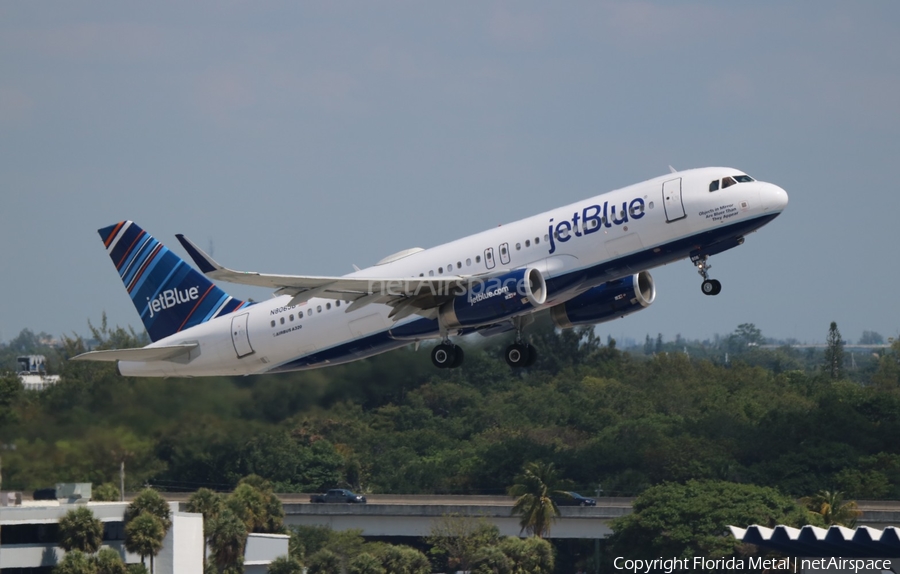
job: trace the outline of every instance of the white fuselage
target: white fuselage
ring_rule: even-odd
[[[476,276],[506,269],[537,267],[548,281],[547,302],[533,312],[552,307],[596,285],[687,257],[689,252],[754,231],[775,217],[787,205],[787,194],[776,185],[752,180],[710,192],[711,181],[744,174],[731,168],[704,168],[669,174],[559,208],[349,274],[362,277]],[[151,347],[189,343],[200,343],[190,356],[171,361],[118,363],[123,375],[162,376],[243,375],[273,371],[306,369],[346,362],[406,345],[412,340],[438,337],[438,329],[408,337],[393,337],[389,331],[398,325],[389,317],[392,307],[373,303],[347,313],[348,302],[316,298],[289,307],[291,297],[285,294],[196,326],[154,343]],[[399,325],[425,320],[415,315],[400,320]]]

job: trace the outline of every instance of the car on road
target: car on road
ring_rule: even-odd
[[[569,491],[564,493],[564,495],[553,497],[554,502],[559,506],[596,506],[596,499],[585,497],[576,492]]]
[[[343,489],[330,489],[324,494],[315,494],[310,497],[310,503],[366,503],[367,501],[365,496],[356,494],[349,490]]]

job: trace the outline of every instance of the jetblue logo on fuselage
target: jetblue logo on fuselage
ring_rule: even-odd
[[[151,300],[147,297],[147,305],[151,318],[162,310],[171,308],[187,302],[199,299],[199,287],[191,287],[183,290],[175,289],[168,289],[160,293],[157,297]]]
[[[568,241],[574,237],[581,237],[598,231],[603,227],[609,228],[615,225],[622,225],[629,221],[629,216],[635,220],[642,218],[645,214],[645,201],[641,198],[634,198],[630,202],[626,201],[622,202],[620,212],[617,205],[612,205],[607,201],[600,205],[591,205],[586,207],[580,212],[575,212],[571,220],[563,220],[554,225],[552,217],[549,222],[548,233],[550,246],[549,253],[553,254],[556,250],[556,241],[563,243]]]

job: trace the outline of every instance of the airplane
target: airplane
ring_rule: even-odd
[[[743,244],[745,237],[775,219],[788,205],[788,194],[775,184],[758,181],[736,168],[714,167],[674,171],[667,174],[435,247],[409,249],[390,255],[372,266],[340,277],[281,275],[236,271],[222,266],[183,235],[176,236],[200,272],[129,220],[97,230],[153,343],[143,348],[90,351],[72,359],[116,362],[121,375],[166,377],[220,376],[280,373],[347,363],[434,338],[440,341],[430,350],[434,367],[457,368],[464,362],[464,351],[452,339],[475,332],[487,336],[515,330],[515,341],[503,350],[510,368],[524,368],[536,361],[536,351],[521,334],[539,312],[548,311],[558,328],[598,324],[640,311],[653,303],[657,289],[648,269],[688,258],[698,268],[703,294],[714,296],[721,291],[721,282],[709,277],[709,257]],[[256,302],[234,299],[212,281],[259,286],[275,290],[272,299]]]

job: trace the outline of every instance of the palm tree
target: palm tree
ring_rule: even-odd
[[[839,525],[851,528],[855,527],[856,521],[862,514],[855,501],[845,501],[842,492],[822,490],[810,497],[806,497],[800,500],[809,510],[822,516],[827,525]]]
[[[140,555],[144,565],[146,556],[151,557],[150,571],[153,572],[155,555],[161,550],[165,532],[162,522],[154,515],[148,512],[142,512],[128,522],[125,527],[125,546],[128,551]]]
[[[281,556],[271,562],[267,570],[267,574],[302,574],[303,568],[299,561],[289,556]]]
[[[101,521],[93,516],[93,512],[84,506],[69,511],[60,519],[59,524],[60,545],[66,552],[77,550],[88,554],[92,554],[98,551],[101,545],[103,536],[103,526]]]
[[[126,566],[123,561],[122,558],[116,550],[107,547],[100,550],[96,556],[95,561],[97,569],[97,574],[126,574]]]
[[[63,559],[53,570],[54,574],[96,574],[97,570],[95,565],[88,555],[76,549],[68,552]]]
[[[203,567],[205,573],[207,564],[207,555],[206,548],[207,542],[211,535],[211,523],[217,518],[224,508],[224,500],[222,496],[212,490],[205,488],[201,488],[191,495],[186,505],[187,512],[202,514],[203,518],[204,540]]]
[[[560,514],[558,507],[551,497],[556,496],[565,496],[564,492],[557,489],[558,474],[552,463],[533,462],[525,464],[523,474],[517,477],[517,483],[509,488],[509,495],[517,497],[511,513],[521,515],[520,525],[522,530],[540,538],[550,531],[551,522]]]
[[[125,515],[125,522],[128,523],[142,513],[149,513],[157,517],[161,523],[165,533],[171,526],[171,511],[168,502],[156,491],[150,488],[144,488],[127,507]]]
[[[242,566],[244,549],[247,537],[247,529],[243,521],[236,516],[231,510],[226,508],[211,523],[209,540],[213,561],[219,571]]]

